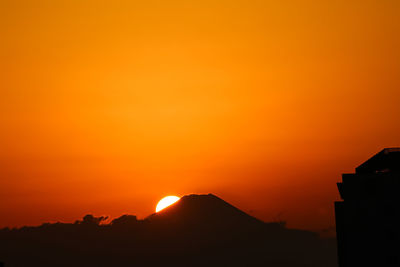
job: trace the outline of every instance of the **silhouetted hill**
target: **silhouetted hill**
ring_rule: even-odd
[[[124,215],[115,219],[109,224],[100,224],[107,218],[88,215],[72,224],[59,223],[42,225],[38,227],[25,227],[18,229],[0,229],[0,260],[6,263],[5,267],[34,266],[275,266],[279,267],[314,266],[336,266],[335,240],[331,239],[321,239],[314,233],[306,231],[287,229],[282,223],[265,223],[239,210],[216,196],[210,195],[193,195],[185,196],[175,204],[158,213],[141,220],[132,215]]]
[[[262,227],[265,223],[247,214],[214,195],[209,194],[207,195],[190,195],[182,197],[178,202],[158,213],[153,214],[146,219],[153,223],[173,225],[185,225],[185,227],[195,227],[208,229],[213,228],[219,229],[236,228]]]

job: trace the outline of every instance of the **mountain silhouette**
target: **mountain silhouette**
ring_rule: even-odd
[[[214,195],[190,195],[182,197],[178,202],[157,213],[153,214],[142,220],[138,220],[135,215],[124,215],[107,224],[103,223],[106,218],[89,215],[74,223],[47,223],[37,227],[24,227],[17,229],[0,229],[0,261],[4,262],[6,267],[35,266],[274,266],[278,267],[299,266],[336,266],[336,245],[334,239],[323,239],[313,232],[285,228],[285,223],[265,223],[247,214]]]
[[[210,228],[220,229],[229,228],[257,227],[261,227],[265,224],[263,222],[247,214],[212,194],[206,195],[188,195],[183,197],[177,202],[158,213],[153,214],[146,219],[153,223],[165,224],[189,227],[197,227],[203,229],[211,230]]]

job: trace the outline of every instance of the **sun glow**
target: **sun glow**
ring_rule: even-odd
[[[165,197],[159,201],[156,207],[156,212],[158,212],[173,204],[179,200],[180,198],[176,196],[169,196]]]

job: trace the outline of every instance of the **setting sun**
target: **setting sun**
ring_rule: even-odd
[[[159,201],[156,207],[156,212],[158,212],[173,204],[179,200],[180,198],[176,196],[169,196],[165,197]]]

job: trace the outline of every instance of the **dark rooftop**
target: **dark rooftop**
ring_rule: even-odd
[[[400,173],[400,148],[386,148],[381,151],[372,157],[356,168],[356,173],[363,174],[386,173]]]

